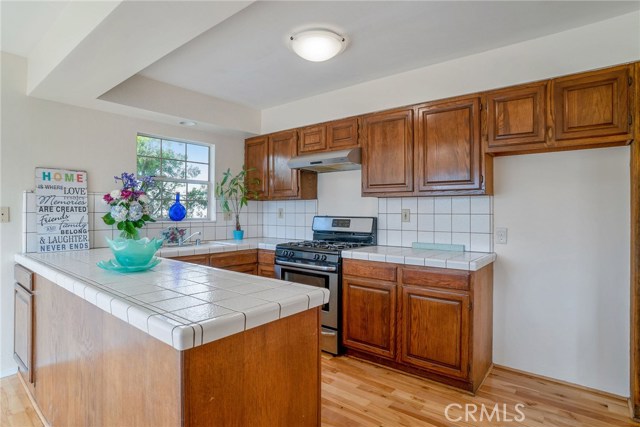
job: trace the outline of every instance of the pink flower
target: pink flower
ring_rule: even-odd
[[[121,191],[121,195],[122,199],[129,199],[133,194],[132,190],[124,189]]]
[[[114,199],[111,196],[110,194],[106,194],[103,196],[103,200],[107,203],[111,203]]]

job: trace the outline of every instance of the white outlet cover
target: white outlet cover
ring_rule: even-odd
[[[0,207],[0,223],[8,223],[10,220],[10,214],[9,207]]]
[[[496,227],[495,232],[495,243],[500,244],[505,244],[507,243],[508,233],[508,229],[505,227]]]

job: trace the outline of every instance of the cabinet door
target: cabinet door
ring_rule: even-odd
[[[257,191],[259,199],[268,199],[269,178],[268,161],[269,152],[268,147],[268,137],[262,137],[250,138],[245,141],[245,168],[252,169],[247,176],[250,190]],[[258,184],[251,183],[256,179],[260,180]]]
[[[300,137],[298,149],[299,153],[309,153],[326,151],[327,147],[326,132],[326,125],[314,125],[316,126],[311,126],[300,129]]]
[[[418,191],[456,190],[481,190],[481,154],[479,98],[474,97],[459,100],[429,103],[418,108],[416,145],[417,153],[417,174],[416,178]]]
[[[270,183],[269,194],[271,199],[286,198],[295,198],[298,194],[298,181],[299,175],[298,171],[290,169],[287,165],[288,160],[297,155],[297,135],[295,131],[287,131],[274,134],[269,137],[269,165]]]
[[[270,278],[278,278],[276,275],[274,266],[273,265],[269,265],[259,264],[258,266],[258,270],[257,274],[260,276]]]
[[[373,114],[362,118],[363,127],[361,144],[363,148],[362,159],[362,193],[367,194],[404,193],[413,191],[413,109],[403,109]]]
[[[470,301],[469,294],[410,286],[403,286],[401,290],[402,297],[401,322],[401,353],[400,358],[402,362],[440,374],[458,378],[466,378],[468,374],[469,359]]]
[[[547,81],[538,84],[523,86],[490,92],[486,94],[487,138],[488,152],[506,152],[515,150],[546,148],[546,109]]]
[[[349,118],[342,120],[332,122],[327,125],[327,144],[329,150],[339,150],[351,148],[358,146],[358,118]]]
[[[343,281],[343,344],[350,348],[393,360],[396,353],[396,283],[392,283],[362,279],[351,277],[345,277]]]
[[[14,358],[18,365],[19,371],[27,383],[33,383],[32,372],[32,344],[33,332],[32,327],[33,299],[33,295],[16,283],[14,287]]]
[[[630,66],[623,66],[556,79],[552,80],[552,107],[551,116],[555,123],[555,141],[557,146],[564,146],[605,143],[630,140],[632,138],[630,125],[629,92],[631,70]]]

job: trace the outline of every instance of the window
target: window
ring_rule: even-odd
[[[213,173],[210,166],[210,161],[213,147],[207,145],[161,138],[138,134],[137,139],[137,174],[155,176],[156,185],[149,195],[152,200],[153,214],[158,219],[168,219],[168,210],[175,200],[176,193],[180,192],[180,200],[187,210],[187,219],[209,219],[209,210],[212,186],[210,180]]]

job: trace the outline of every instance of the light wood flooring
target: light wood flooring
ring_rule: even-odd
[[[404,374],[351,358],[322,356],[322,425],[326,427],[375,426],[423,426],[446,427],[469,426],[478,427],[537,426],[572,427],[639,426],[628,418],[628,408],[625,400],[611,395],[555,382],[501,368],[495,368],[475,396]],[[17,376],[0,379],[1,399],[0,426],[13,427],[42,426]],[[479,408],[475,414],[476,420],[470,418],[465,422],[462,408],[468,404]],[[513,420],[521,415],[516,410],[515,404],[525,404],[521,411],[526,419],[520,422]],[[453,420],[446,420],[445,411],[450,404],[457,404],[448,413]],[[480,421],[481,404],[487,408],[484,421]],[[487,422],[487,414],[494,416]],[[493,412],[496,404],[499,411]]]

